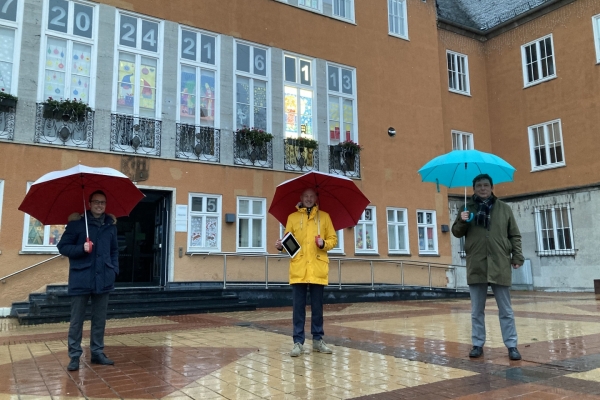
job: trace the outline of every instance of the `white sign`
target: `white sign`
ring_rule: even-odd
[[[176,232],[187,232],[188,205],[176,205],[176,226],[175,228]]]

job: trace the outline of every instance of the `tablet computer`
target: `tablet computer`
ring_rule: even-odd
[[[291,258],[295,257],[298,253],[301,248],[300,244],[298,242],[294,236],[291,232],[287,232],[289,233],[285,234],[282,240],[282,245],[290,256]]]

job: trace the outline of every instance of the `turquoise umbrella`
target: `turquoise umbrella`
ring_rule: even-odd
[[[495,155],[475,150],[455,150],[428,161],[418,172],[421,176],[423,182],[429,182],[436,183],[439,191],[439,184],[443,185],[449,188],[461,187],[465,187],[465,212],[466,210],[466,186],[472,186],[472,182],[475,177],[480,174],[486,174],[490,175],[494,183],[511,182],[516,169],[503,159]]]

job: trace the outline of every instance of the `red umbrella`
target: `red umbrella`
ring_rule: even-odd
[[[52,225],[67,224],[69,215],[76,212],[82,213],[87,208],[89,195],[97,190],[102,190],[107,197],[106,213],[115,215],[117,217],[129,215],[131,211],[144,195],[131,181],[128,177],[115,169],[103,167],[88,167],[81,164],[66,170],[50,172],[37,180],[32,184],[19,209],[35,218],[45,225]]]
[[[329,213],[335,229],[338,230],[356,225],[361,215],[370,202],[351,179],[341,176],[315,171],[311,171],[301,176],[285,181],[277,186],[269,211],[278,221],[286,225],[288,216],[296,210],[295,206],[299,203],[300,197],[305,190],[311,188],[317,193],[319,209]]]

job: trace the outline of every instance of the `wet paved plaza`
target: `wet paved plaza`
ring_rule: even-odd
[[[469,359],[470,341],[470,300],[412,301],[327,305],[325,315],[325,341],[333,346],[333,355],[313,353],[311,340],[305,344],[305,354],[291,359],[291,308],[275,308],[244,312],[108,320],[104,352],[115,361],[114,367],[90,364],[88,322],[84,334],[84,354],[79,372],[67,372],[66,323],[19,327],[14,319],[0,319],[0,399],[155,399],[350,399],[600,399],[600,304],[591,293],[552,294],[548,293],[512,292],[522,361],[509,361],[501,336],[494,299],[488,297],[486,325],[488,336],[482,359]]]

